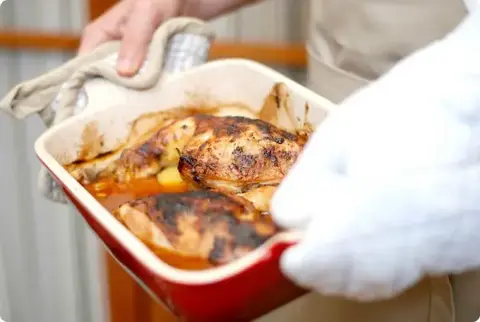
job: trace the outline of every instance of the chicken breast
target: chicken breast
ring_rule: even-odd
[[[181,254],[204,258],[214,265],[225,264],[244,255],[258,247],[277,232],[277,228],[269,218],[260,214],[250,202],[243,198],[221,192],[204,190],[179,193],[166,193],[140,199],[123,204],[114,213],[119,220],[124,223],[129,230],[149,246],[155,248],[169,248],[173,249]]]
[[[183,177],[201,187],[218,189],[235,193],[245,192],[254,187],[265,185],[278,185],[282,179],[296,160],[305,143],[304,139],[296,135],[280,129],[262,120],[242,117],[220,117],[203,116],[196,118],[199,120],[195,134],[187,143],[181,154],[178,168]]]

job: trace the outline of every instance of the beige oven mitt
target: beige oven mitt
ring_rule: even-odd
[[[22,119],[37,112],[47,127],[58,124],[68,118],[88,108],[90,101],[95,101],[95,97],[90,97],[84,90],[86,83],[104,83],[101,90],[93,91],[92,94],[101,96],[102,108],[134,99],[138,96],[139,92],[151,89],[159,84],[163,72],[172,73],[179,72],[203,63],[207,60],[211,41],[213,37],[205,22],[191,18],[179,17],[166,21],[155,32],[149,47],[146,60],[138,73],[132,77],[123,77],[117,74],[115,67],[120,45],[120,41],[111,41],[100,46],[90,53],[78,56],[59,67],[39,77],[15,86],[0,103],[0,109],[18,119]],[[40,190],[48,199],[63,203],[67,202],[62,189],[44,167],[40,170],[38,186]],[[116,92],[113,94],[104,95],[106,90]]]

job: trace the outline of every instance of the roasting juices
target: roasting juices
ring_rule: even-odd
[[[179,269],[194,270],[201,270],[228,263],[247,254],[262,244],[278,231],[269,214],[261,214],[253,204],[241,197],[237,197],[217,191],[198,189],[185,183],[179,173],[177,167],[166,167],[156,177],[132,180],[127,183],[121,183],[112,178],[105,178],[84,186],[97,200],[160,258],[166,263]]]
[[[111,213],[123,204],[130,201],[162,193],[180,192],[184,192],[188,190],[188,186],[183,182],[166,182],[162,184],[157,178],[162,179],[160,175],[156,178],[149,178],[135,179],[127,183],[121,183],[117,182],[112,178],[103,179],[91,184],[84,185],[85,189],[90,193]],[[166,263],[176,268],[188,270],[201,270],[214,267],[207,259],[191,256],[187,256],[180,254],[174,250],[166,249],[161,249],[158,247],[154,247],[143,241],[154,253]],[[165,170],[166,173],[172,170]],[[165,173],[161,173],[164,177]]]

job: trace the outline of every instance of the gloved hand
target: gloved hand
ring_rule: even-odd
[[[392,297],[412,285],[423,276],[460,272],[480,265],[480,15],[476,9],[448,36],[415,53],[401,62],[382,78],[349,97],[318,128],[295,165],[281,184],[273,198],[271,210],[275,221],[286,228],[302,230],[305,234],[299,244],[288,249],[281,258],[281,267],[284,273],[300,285],[330,295],[337,295],[360,300],[374,300]]]

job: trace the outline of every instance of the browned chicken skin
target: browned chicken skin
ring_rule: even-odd
[[[170,247],[185,255],[197,256],[207,259],[213,264],[224,264],[240,257],[256,248],[262,244],[278,230],[268,217],[263,216],[245,199],[214,191],[201,190],[181,193],[166,193],[136,200],[123,205],[114,213],[132,232],[144,242],[155,247]]]
[[[124,182],[136,178],[146,177],[154,175],[167,166],[178,164],[179,171],[186,180],[201,187],[219,189],[236,193],[246,192],[252,188],[265,185],[277,185],[292,166],[302,149],[305,142],[304,138],[282,130],[261,120],[242,117],[219,117],[208,115],[197,115],[169,122],[153,136],[146,141],[124,151],[118,160],[111,165],[107,171],[114,175],[118,181]]]
[[[152,176],[158,173],[162,168],[178,164],[180,156],[180,151],[184,148],[186,143],[191,139],[195,132],[196,126],[196,118],[193,116],[177,119],[166,121],[164,126],[148,139],[130,148],[124,150],[118,159],[108,167],[106,173],[100,174],[106,176],[113,175],[119,182],[127,182],[137,178],[143,178]]]

